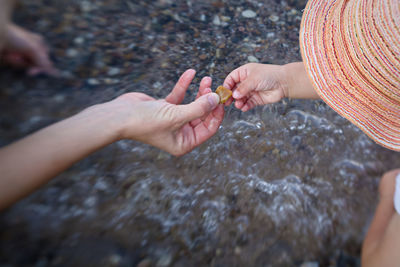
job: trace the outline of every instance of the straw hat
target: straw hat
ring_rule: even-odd
[[[400,151],[400,0],[309,0],[303,16],[300,37],[301,52],[305,66],[315,88],[322,99],[338,113],[352,122],[362,130],[377,143],[392,150]]]

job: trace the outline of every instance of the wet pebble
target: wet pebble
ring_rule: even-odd
[[[151,267],[152,261],[149,259],[145,259],[141,261],[137,266],[138,267]]]
[[[203,54],[199,56],[199,59],[203,60],[207,59],[208,55],[207,57],[207,54]]]
[[[246,10],[242,12],[242,16],[246,18],[255,18],[257,16],[256,12],[255,12],[252,10],[248,10],[250,9]]]
[[[81,4],[81,10],[84,12],[89,12],[93,10],[94,9],[94,5],[89,1],[82,1]]]
[[[66,50],[66,55],[71,58],[77,57],[79,53],[78,50],[74,49],[75,48],[71,48]]]
[[[120,255],[114,254],[115,255],[111,255],[108,260],[110,265],[113,266],[119,266],[119,265],[122,261],[122,257]]]
[[[107,73],[108,75],[113,76],[120,74],[120,69],[115,67],[113,67],[109,69]]]
[[[222,254],[222,249],[218,248],[219,249],[216,249],[215,253],[217,257],[221,256]]]
[[[156,267],[165,267],[170,266],[170,265],[172,261],[172,255],[170,254],[166,254],[162,255],[158,261],[157,260]]]
[[[221,21],[219,17],[220,16],[215,15],[217,16],[214,16],[213,23],[214,25],[219,26],[221,25]]]
[[[79,45],[83,44],[85,40],[84,39],[83,37],[77,37],[74,39],[74,43],[78,45]]]
[[[273,22],[275,22],[279,21],[279,17],[275,15],[271,15],[270,17],[269,15],[269,19]]]
[[[249,62],[256,63],[260,62],[259,61],[255,56],[250,56],[252,55],[248,56],[248,58],[247,58]]]
[[[302,140],[301,136],[293,136],[291,140],[291,143],[294,147],[295,146],[301,145],[300,144]]]
[[[304,262],[304,263],[299,266],[301,267],[319,267],[319,263],[317,262]]]
[[[241,254],[241,248],[239,247],[235,247],[234,253],[237,255]]]
[[[99,85],[100,83],[100,81],[94,78],[91,78],[87,80],[87,83],[92,86]]]

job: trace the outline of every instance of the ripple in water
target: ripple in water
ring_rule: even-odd
[[[305,260],[316,260],[337,255],[340,248],[348,246],[358,247],[362,240],[376,200],[376,185],[380,174],[392,164],[381,156],[388,152],[378,147],[357,129],[321,103],[293,101],[256,109],[245,114],[229,108],[224,122],[216,136],[202,146],[185,156],[176,158],[149,146],[128,141],[122,141],[99,152],[62,175],[48,186],[12,209],[7,215],[10,226],[21,220],[30,227],[29,238],[33,240],[59,235],[62,241],[57,250],[57,255],[64,256],[79,249],[94,238],[104,240],[115,245],[111,255],[106,253],[90,259],[96,264],[109,257],[119,257],[126,262],[136,263],[144,258],[159,264],[216,264],[261,265],[296,264]],[[97,246],[103,247],[102,242],[96,242]]]

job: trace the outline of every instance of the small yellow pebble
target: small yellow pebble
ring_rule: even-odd
[[[219,86],[216,90],[215,92],[220,96],[220,103],[223,104],[232,96],[232,91],[222,86]]]

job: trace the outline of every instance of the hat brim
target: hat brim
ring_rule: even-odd
[[[393,61],[390,57],[394,52],[385,46],[384,51],[374,51],[386,40],[372,41],[372,45],[368,44],[370,38],[374,38],[374,31],[368,32],[362,28],[366,14],[362,14],[367,6],[358,5],[354,2],[367,2],[364,1],[323,0],[309,0],[303,15],[300,34],[300,46],[304,64],[315,89],[322,99],[339,114],[349,120],[358,127],[377,143],[389,149],[400,151],[400,83],[399,71],[400,67],[398,63],[393,65]]]

